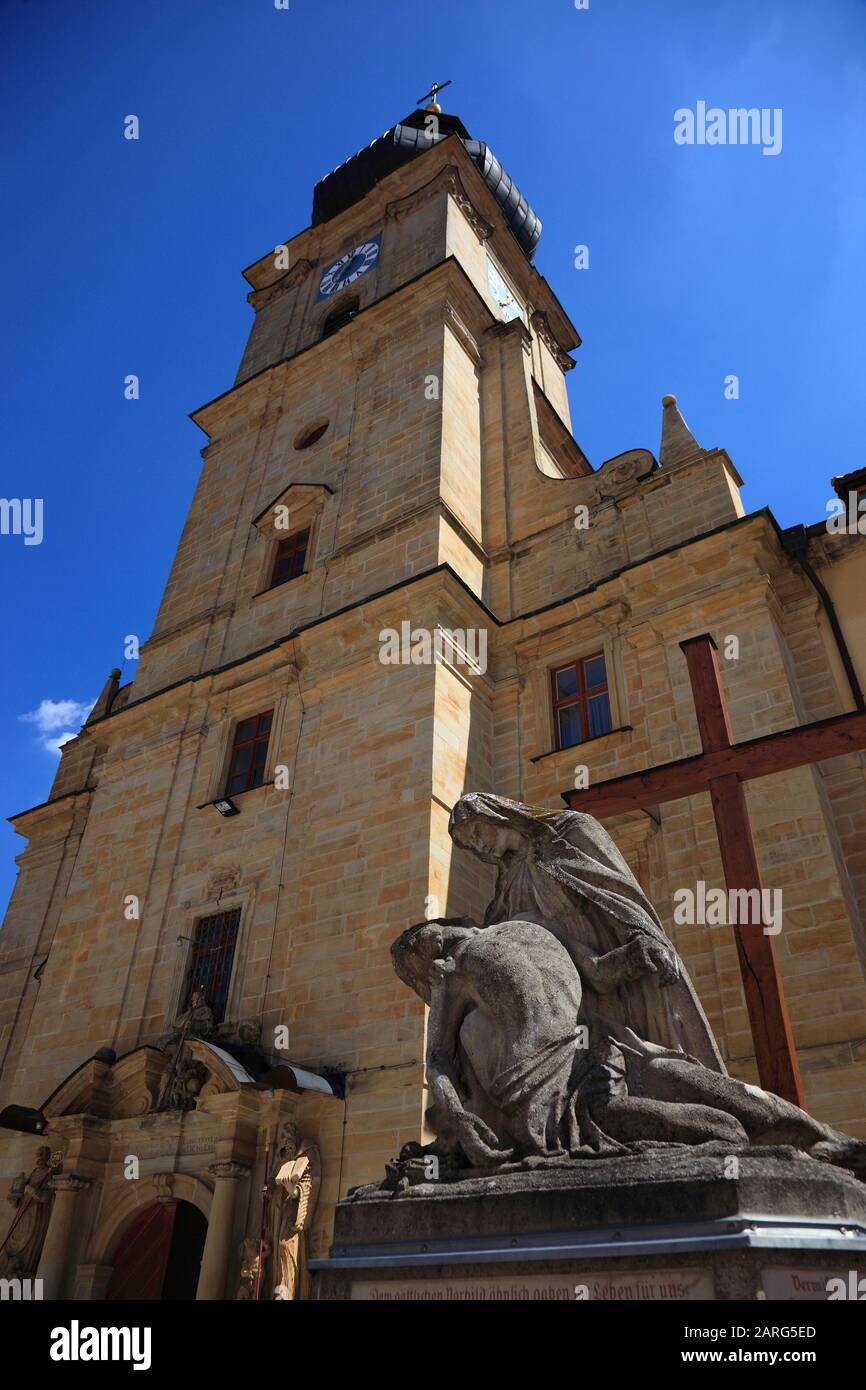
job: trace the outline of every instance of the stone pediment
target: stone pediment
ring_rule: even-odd
[[[134,1118],[162,1111],[192,1110],[213,1096],[250,1090],[276,1089],[295,1092],[310,1091],[337,1097],[342,1092],[337,1076],[323,1076],[286,1062],[273,1068],[257,1080],[236,1057],[223,1048],[199,1038],[187,1037],[182,1043],[176,1060],[174,1050],[142,1046],[111,1062],[108,1048],[103,1056],[91,1057],[69,1075],[44,1103],[40,1111],[48,1121],[64,1116],[88,1116],[109,1121]]]
[[[255,1085],[253,1078],[238,1061],[222,1049],[199,1039],[191,1038],[184,1042],[178,1064],[173,1066],[173,1054],[154,1047],[142,1046],[112,1062],[93,1057],[75,1070],[55,1091],[41,1109],[47,1118],[86,1114],[109,1120],[133,1118],[161,1109],[193,1109],[201,1099]]]
[[[322,482],[292,482],[282,489],[254,519],[252,524],[264,535],[270,537],[274,534],[285,535],[298,528],[322,509],[328,497],[333,495],[333,488]]]

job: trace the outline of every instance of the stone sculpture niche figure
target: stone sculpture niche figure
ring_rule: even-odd
[[[35,1165],[28,1176],[23,1172],[11,1182],[6,1197],[15,1212],[0,1253],[0,1276],[25,1278],[35,1276],[49,1222],[54,1195],[50,1180],[60,1165],[61,1153],[53,1154],[47,1145],[37,1148]]]
[[[260,1291],[260,1280],[264,1272],[264,1266],[271,1251],[270,1243],[253,1237],[244,1237],[239,1249],[240,1259],[239,1284],[235,1297],[237,1301],[254,1301]]]
[[[277,1139],[277,1152],[267,1187],[269,1206],[269,1239],[268,1280],[269,1296],[281,1301],[308,1297],[308,1280],[306,1256],[306,1234],[312,1224],[321,1180],[321,1161],[319,1148],[312,1141],[301,1139],[297,1125],[292,1121],[286,1121],[280,1127]]]
[[[427,1069],[432,1098],[429,1120],[438,1137],[428,1151],[476,1168],[607,1154],[659,1143],[696,1144],[719,1139],[729,1145],[787,1144],[861,1174],[866,1172],[866,1145],[833,1131],[786,1101],[728,1076],[689,980],[651,907],[606,832],[589,816],[554,817],[496,797],[464,797],[451,816],[452,838],[499,866],[498,887],[483,927],[464,919],[443,919],[410,927],[391,947],[396,973],[430,1005]],[[684,1049],[678,1037],[688,1038],[695,1051]]]

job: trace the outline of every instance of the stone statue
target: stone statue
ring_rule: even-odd
[[[176,1109],[187,1110],[195,1108],[200,1094],[208,1079],[208,1069],[194,1058],[186,1044],[188,1038],[199,1038],[206,1041],[215,1031],[213,1015],[201,988],[196,988],[191,995],[187,1009],[175,1018],[172,1028],[160,1039],[160,1045],[171,1061],[161,1084],[160,1093],[156,1106],[157,1110]]]
[[[161,1044],[166,1050],[173,1051],[175,1047],[183,1044],[189,1036],[207,1041],[214,1037],[216,1030],[213,1012],[206,999],[205,991],[200,987],[193,990],[186,1009],[175,1018],[172,1027],[161,1040]]]
[[[432,1102],[428,1117],[437,1136],[428,1153],[479,1170],[634,1151],[660,1144],[789,1145],[866,1177],[866,1144],[837,1133],[779,1097],[728,1077],[693,989],[654,912],[606,832],[588,815],[544,813],[492,796],[466,796],[459,801],[451,817],[452,838],[500,868],[496,891],[482,927],[466,919],[441,919],[408,928],[391,947],[396,973],[430,1005],[427,1066]]]
[[[0,1276],[25,1278],[35,1275],[50,1218],[53,1195],[50,1179],[59,1168],[61,1160],[60,1152],[53,1154],[48,1146],[41,1146],[37,1149],[35,1166],[28,1176],[23,1172],[13,1180],[7,1193],[7,1200],[16,1211],[4,1241],[0,1259]]]
[[[235,1053],[246,1051],[253,1053],[260,1049],[261,1035],[261,1020],[254,1018],[245,1018],[236,1023],[227,1020],[217,1024],[203,988],[197,987],[191,994],[187,1008],[175,1017],[171,1029],[160,1039],[160,1047],[169,1052],[173,1052],[189,1038],[195,1038],[222,1047],[231,1047]]]
[[[260,1270],[264,1273],[264,1266],[271,1251],[269,1242],[246,1236],[241,1243],[240,1250],[241,1259],[240,1270],[240,1282],[236,1295],[236,1301],[250,1301],[256,1299]]]
[[[195,1058],[186,1043],[195,1038],[213,1047],[228,1049],[235,1058],[255,1072],[259,1063],[265,1062],[260,1053],[261,1023],[256,1019],[243,1019],[236,1025],[232,1023],[216,1024],[204,990],[198,987],[191,993],[187,1009],[175,1018],[172,1027],[160,1040],[160,1046],[171,1061],[162,1082],[156,1109],[195,1109],[199,1101],[220,1092],[222,1088],[211,1069],[203,1062]]]
[[[164,1083],[164,1092],[159,1109],[193,1110],[208,1081],[210,1073],[207,1067],[193,1056],[188,1048],[182,1047],[174,1058]]]
[[[301,1140],[297,1126],[293,1121],[285,1121],[278,1131],[276,1156],[267,1187],[270,1210],[269,1231],[270,1235],[269,1286],[272,1298],[286,1301],[307,1297],[306,1234],[312,1224],[321,1180],[321,1161],[319,1148],[309,1140]]]
[[[654,910],[610,836],[594,817],[572,811],[556,812],[538,810],[488,793],[462,796],[452,811],[449,828],[453,841],[498,868],[495,892],[483,925],[517,919],[539,923],[563,943],[593,993],[586,1008],[600,1011],[611,1023],[625,1023],[642,1036],[687,1053],[714,1070],[725,1072],[724,1064],[695,990]]]

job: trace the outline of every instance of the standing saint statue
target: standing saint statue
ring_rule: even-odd
[[[54,1194],[49,1180],[60,1166],[61,1154],[52,1154],[49,1147],[41,1146],[37,1149],[35,1165],[29,1176],[22,1172],[11,1184],[6,1198],[16,1211],[0,1252],[0,1276],[25,1278],[35,1275],[49,1222]]]
[[[308,1278],[306,1258],[306,1233],[312,1224],[321,1180],[321,1160],[319,1148],[311,1141],[301,1138],[297,1125],[292,1121],[285,1121],[280,1127],[277,1138],[276,1157],[267,1188],[270,1206],[269,1283],[272,1298],[283,1301],[308,1297]]]

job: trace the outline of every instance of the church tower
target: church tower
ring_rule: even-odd
[[[2,1103],[37,1113],[4,1142],[4,1174],[30,1170],[43,1116],[50,1148],[62,1155],[48,1228],[27,1256],[47,1281],[46,1296],[140,1297],[127,1256],[131,1231],[150,1230],[159,1294],[199,1259],[198,1298],[255,1296],[262,1193],[292,1130],[302,1153],[317,1153],[302,1264],[327,1254],[335,1202],[424,1132],[425,1011],[392,970],[389,945],[408,924],[442,914],[483,918],[493,873],[450,844],[448,814],[462,792],[482,789],[557,808],[582,766],[601,779],[698,748],[678,640],[696,631],[737,629],[753,655],[725,680],[741,737],[849,707],[853,696],[810,582],[764,512],[744,517],[736,469],[722,449],[702,449],[668,397],[662,463],[638,448],[593,468],[572,433],[565,379],[581,338],[532,259],[542,224],[490,149],[432,103],[387,132],[315,186],[311,225],[245,270],[254,321],[234,385],[192,414],[207,438],[201,474],[151,635],[129,686],[114,671],[80,735],[66,745],[49,801],[13,818],[27,844],[2,939]],[[776,834],[772,797],[758,793],[756,830],[794,886],[806,839],[824,906],[801,895],[795,932],[830,932],[834,948],[807,983],[783,952],[797,1043],[837,1049],[837,1125],[866,1133],[852,1040],[866,1033],[861,924],[866,884],[847,870],[865,797],[855,771],[837,789],[844,816],[809,769],[796,773],[797,823]],[[635,811],[609,825],[666,922],[676,884],[721,875],[705,809],[693,798],[664,819]],[[750,1076],[751,1046],[732,942],[693,933],[677,940],[733,1069]],[[822,971],[843,1004],[818,1018],[807,1007]],[[278,1236],[279,1192],[272,1182],[265,1225]],[[260,1274],[270,1298],[277,1267]]]

